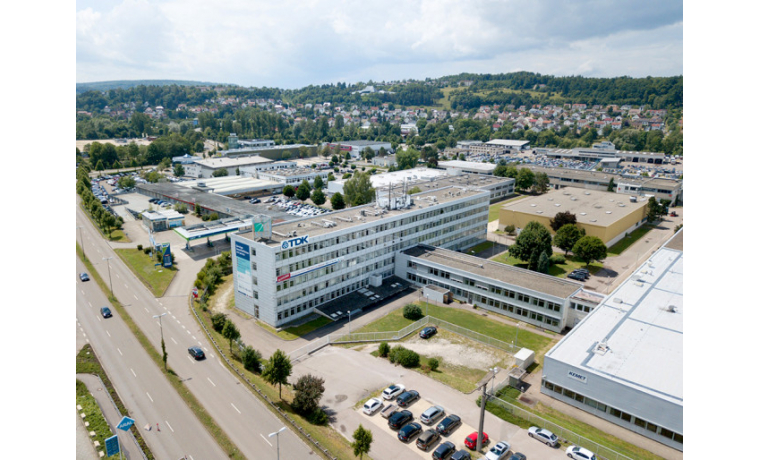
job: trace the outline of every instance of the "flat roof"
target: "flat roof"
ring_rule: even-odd
[[[473,170],[489,172],[493,172],[497,165],[492,163],[472,162],[468,161],[454,160],[448,161],[441,161],[438,163],[439,167],[450,168],[456,168]]]
[[[513,147],[511,146],[519,147],[530,143],[526,140],[518,140],[498,139],[494,139],[484,143],[487,145],[495,145],[508,146]]]
[[[660,188],[674,188],[681,184],[682,181],[676,179],[660,178],[661,177],[653,178],[642,177],[632,178],[624,177],[620,174],[614,173],[603,172],[592,170],[586,170],[567,168],[551,168],[533,165],[521,165],[521,167],[526,167],[535,172],[544,172],[550,177],[566,177],[571,179],[586,180],[593,180],[608,183],[611,178],[617,183],[622,182],[641,185],[656,186]]]
[[[450,267],[464,272],[483,277],[490,278],[537,292],[548,294],[560,298],[568,298],[583,288],[582,284],[568,279],[564,279],[480,258],[455,251],[424,245],[419,245],[403,251],[407,255],[441,265]]]
[[[648,200],[641,196],[635,203],[630,201],[630,197],[627,195],[610,192],[569,187],[565,187],[539,196],[530,197],[503,205],[501,209],[544,217],[553,218],[559,212],[570,212],[576,215],[576,219],[578,223],[604,226],[608,226],[628,215],[647,206]]]
[[[200,179],[189,181],[185,181],[176,183],[177,186],[207,191],[211,191],[216,194],[225,195],[258,191],[282,187],[278,182],[255,178],[248,176],[224,176],[224,177]]]
[[[670,241],[657,251],[545,355],[547,357],[584,370],[679,405],[683,405],[683,276],[684,270],[683,251],[673,248],[672,241],[682,239],[682,229]],[[606,345],[607,352],[596,351],[599,344]]]
[[[204,223],[188,227],[181,227],[172,229],[184,239],[189,241],[197,239],[204,238],[221,234],[236,232],[242,227],[252,226],[252,219],[231,218],[227,219]]]
[[[252,156],[236,157],[220,157],[204,159],[195,161],[195,163],[207,168],[224,168],[238,166],[250,165],[268,163],[272,163],[273,160],[256,155]]]

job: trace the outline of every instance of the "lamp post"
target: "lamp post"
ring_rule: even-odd
[[[110,272],[110,263],[109,261],[114,257],[109,257],[105,258],[105,257],[102,259],[107,261],[109,278],[109,283],[110,287],[111,297],[113,297],[113,293],[112,282]]]
[[[429,294],[426,294],[426,316],[428,316],[429,297]]]
[[[87,260],[83,243],[83,240],[81,231],[82,227],[80,226],[75,227],[79,230],[80,242],[80,244],[82,248],[83,258],[85,262]]]
[[[165,312],[159,315],[154,315],[153,318],[158,318],[160,327],[161,339],[162,348],[164,365],[165,365],[165,371],[166,369],[166,354],[164,342],[162,326],[162,322],[161,318],[168,313]]]
[[[492,395],[495,395],[495,381],[496,375],[499,371],[499,367],[495,367],[489,370],[493,371],[492,372]]]
[[[278,460],[279,460],[279,434],[287,429],[287,427],[282,427],[281,429],[275,432],[269,434],[268,437],[271,438],[272,436],[276,436],[277,440],[277,456]]]

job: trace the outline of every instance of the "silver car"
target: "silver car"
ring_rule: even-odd
[[[445,412],[443,408],[439,406],[432,406],[420,415],[420,421],[426,425],[430,425],[433,423],[445,414]]]

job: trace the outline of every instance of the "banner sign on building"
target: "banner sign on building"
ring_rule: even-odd
[[[573,371],[568,371],[568,377],[572,378],[581,382],[585,384],[587,383],[587,377],[583,375]]]
[[[251,268],[250,251],[250,246],[237,241],[235,243],[236,268],[237,276],[237,287],[239,292],[249,297],[253,297]]]
[[[326,262],[321,263],[302,269],[286,274],[277,277],[277,283],[285,281],[295,277],[307,274],[314,271],[334,265],[342,261],[344,257],[340,257]]]

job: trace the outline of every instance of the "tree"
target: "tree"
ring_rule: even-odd
[[[541,252],[538,260],[537,267],[537,271],[540,273],[548,273],[548,271],[550,263],[550,259],[546,252]]]
[[[529,262],[528,269],[536,271],[540,254],[544,252],[551,256],[552,250],[552,239],[550,231],[540,223],[535,221],[530,221],[520,233],[516,239],[514,244],[509,248],[509,254],[518,259]]]
[[[535,174],[534,190],[539,193],[545,193],[549,190],[550,181],[548,175],[544,172],[540,172]]]
[[[610,178],[610,180],[607,187],[607,191],[610,192],[614,192],[617,184],[614,182],[614,178]]]
[[[372,433],[370,430],[366,429],[361,425],[354,431],[353,436],[354,442],[350,443],[353,450],[354,455],[362,459],[364,454],[368,454],[370,450],[373,439]]]
[[[164,340],[162,335],[161,343],[162,351],[162,358],[164,365],[165,371],[167,371],[167,362],[168,356],[167,354]]]
[[[184,175],[185,174],[185,170],[182,164],[178,163],[174,166],[173,173],[175,177],[180,177]]]
[[[579,229],[575,224],[565,224],[556,231],[554,238],[554,245],[565,251],[565,256],[572,249],[577,241],[585,235],[585,230]]]
[[[314,180],[314,182],[313,186],[314,190],[322,189],[324,186],[324,182],[321,176],[316,176]]]
[[[558,212],[553,219],[550,220],[550,227],[556,232],[562,227],[567,224],[576,224],[577,220],[576,215],[568,211]]]
[[[131,176],[122,176],[118,181],[118,186],[122,189],[127,189],[135,187],[136,183],[135,179]]]
[[[407,194],[411,195],[419,193],[423,192],[422,191],[418,186],[414,186],[407,191]]]
[[[232,341],[236,340],[240,337],[240,333],[238,329],[235,325],[231,320],[227,319],[222,330],[222,336],[229,340],[230,349],[230,353],[232,353],[232,346],[231,348]]]
[[[607,254],[607,248],[600,238],[593,236],[584,236],[576,242],[572,249],[572,252],[587,265],[594,260],[600,261],[606,258]]]
[[[162,159],[159,164],[158,167],[159,170],[163,170],[169,168],[171,164],[171,159],[167,157],[166,157]]]
[[[225,168],[221,168],[216,170],[212,173],[212,177],[224,177],[229,175],[228,170]]]
[[[286,185],[283,189],[282,193],[287,197],[290,198],[294,197],[296,192],[294,187],[290,185]]]
[[[288,356],[281,350],[278,348],[266,363],[262,372],[262,376],[264,380],[273,385],[279,385],[279,394],[281,400],[282,398],[281,392],[282,384],[287,384],[287,380],[292,371],[292,365]]]
[[[345,201],[342,195],[338,192],[337,192],[331,197],[330,202],[331,200],[331,206],[333,210],[340,210],[345,208]]]
[[[261,370],[262,356],[259,351],[254,349],[250,346],[245,346],[242,351],[241,356],[241,361],[243,364],[245,369],[258,374]]]
[[[517,189],[522,190],[529,190],[535,183],[535,175],[530,169],[526,168],[521,168],[518,173],[515,185]]]
[[[406,150],[397,152],[396,155],[396,161],[398,165],[399,170],[410,169],[416,167],[420,158],[420,152],[412,148],[407,148]]]
[[[375,194],[375,190],[372,186],[369,173],[356,172],[353,177],[346,181],[343,188],[346,200],[350,206],[357,206],[369,203],[373,201]]]
[[[317,206],[321,206],[322,205],[326,202],[326,198],[324,194],[321,189],[316,189],[311,195],[311,199],[313,203]]]
[[[296,191],[296,196],[299,200],[304,201],[310,198],[311,194],[311,188],[306,179],[304,179]]]
[[[319,408],[319,402],[325,390],[324,385],[324,379],[310,374],[308,374],[299,378],[293,387],[295,394],[293,401],[291,405],[295,411],[303,415],[312,413]]]
[[[660,209],[660,204],[658,203],[656,198],[652,196],[649,199],[648,203],[647,216],[647,220],[650,222],[655,222],[662,213]]]

